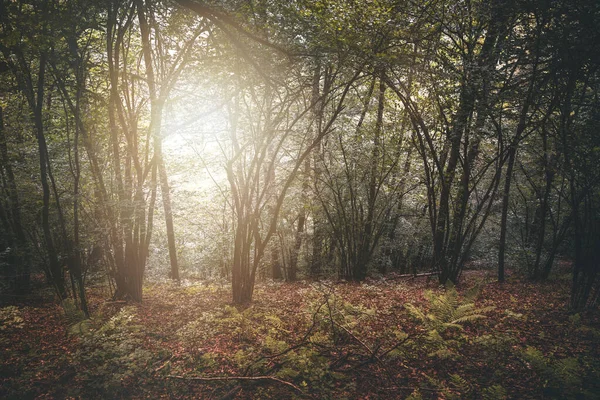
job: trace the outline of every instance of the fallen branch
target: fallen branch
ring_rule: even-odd
[[[203,377],[193,376],[189,377],[176,375],[168,375],[168,378],[183,380],[194,381],[208,382],[215,381],[270,381],[279,383],[288,386],[301,393],[303,393],[301,389],[297,386],[292,383],[273,376],[240,376],[218,377]]]
[[[412,278],[425,277],[430,276],[439,275],[439,272],[426,272],[428,273],[411,274],[407,274],[386,276],[384,280],[394,280],[406,278]]]

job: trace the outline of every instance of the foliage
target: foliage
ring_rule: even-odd
[[[431,291],[427,291],[424,296],[429,301],[429,309],[424,311],[409,303],[405,306],[410,314],[435,336],[434,330],[437,333],[443,333],[447,330],[452,328],[462,330],[464,324],[469,323],[484,318],[486,313],[492,311],[495,307],[491,306],[483,307],[475,307],[474,299],[478,291],[476,287],[470,291],[462,298],[453,285],[449,285],[444,294],[436,295]]]
[[[64,312],[67,325],[71,326],[75,325],[79,323],[85,319],[85,314],[79,309],[77,307],[72,299],[66,299],[60,302]]]
[[[597,381],[600,376],[598,369],[597,359],[595,362],[595,367],[590,368],[586,365],[589,360],[573,357],[558,357],[551,354],[546,356],[538,349],[532,346],[528,346],[522,353],[522,357],[531,367],[542,380],[544,395],[553,398],[563,398],[574,399],[583,397],[586,398],[592,398],[598,394],[583,385],[584,381],[592,382]],[[594,389],[598,389],[596,384]]]
[[[144,348],[144,344],[147,339],[143,327],[136,319],[137,311],[136,307],[129,306],[123,308],[117,313],[106,321],[94,321],[100,325],[87,331],[77,328],[81,335],[81,344],[75,356],[76,363],[86,367],[80,373],[80,378],[91,382],[86,389],[88,395],[103,397],[119,397],[127,394],[128,390],[123,384],[129,381],[138,379],[149,373],[148,368],[156,359],[162,356],[161,352],[155,353]]]
[[[473,290],[439,289],[419,279],[408,281],[374,281],[367,284],[272,284],[258,286],[256,303],[244,309],[231,306],[228,291],[216,285],[195,285],[180,287],[170,284],[156,284],[143,291],[147,301],[143,306],[124,306],[93,295],[94,318],[70,326],[63,307],[20,307],[3,309],[9,320],[18,313],[24,325],[2,330],[2,358],[0,394],[3,398],[46,397],[120,398],[137,394],[152,397],[196,397],[222,396],[236,389],[245,397],[276,398],[302,396],[325,398],[407,398],[524,398],[552,397],[557,398],[594,397],[598,389],[597,317],[586,314],[571,315],[554,307],[558,300],[568,298],[568,288],[560,281],[550,288],[525,282],[508,285],[483,285],[476,303]],[[463,304],[478,304],[475,309],[494,304],[498,309],[479,314],[487,317],[444,328],[442,322],[431,322],[428,313],[444,321],[453,321],[452,312],[435,311],[437,302],[451,302],[455,310]],[[195,377],[230,380],[199,382],[183,379]],[[412,304],[425,318],[418,318],[403,305]],[[235,380],[260,376],[275,378],[256,381]],[[281,382],[291,383],[304,395]]]
[[[494,385],[483,389],[482,394],[482,398],[485,400],[503,400],[507,399],[507,391],[500,385]]]
[[[265,314],[252,308],[240,311],[236,307],[227,305],[221,309],[203,312],[195,320],[190,322],[178,330],[177,334],[180,339],[191,345],[208,340],[217,336],[226,334],[231,336],[241,343],[258,345],[265,336],[269,337],[269,333],[276,332],[280,335],[284,333],[280,331],[281,326],[281,322],[276,315]]]
[[[22,329],[24,326],[24,321],[21,315],[21,312],[19,308],[15,306],[8,306],[0,308],[0,331],[15,329]]]
[[[325,311],[325,306],[313,310],[314,304],[309,307],[310,312],[306,313],[307,318],[314,319],[314,324],[300,345],[295,345],[285,340],[291,332],[285,329],[284,323],[276,314],[264,312],[251,307],[241,311],[231,305],[209,312],[203,312],[201,316],[180,329],[177,334],[188,346],[195,347],[219,337],[225,336],[229,339],[233,339],[240,347],[237,351],[229,353],[221,362],[231,365],[252,375],[273,374],[278,378],[295,382],[299,387],[322,393],[326,392],[339,385],[344,376],[331,370],[329,357],[323,349],[329,347],[334,340],[339,340],[341,328],[350,329],[356,325],[365,311],[337,299],[331,303],[335,310]],[[210,365],[215,355],[206,353],[201,356],[199,368],[203,369]],[[330,322],[324,320],[336,315],[333,331]]]
[[[13,0],[0,2],[0,296],[11,306],[0,309],[2,356],[0,397],[14,397],[24,383],[23,397],[135,397],[134,390],[160,376],[174,391],[191,371],[220,379],[225,397],[274,397],[280,385],[318,397],[391,397],[518,397],[520,388],[532,397],[593,396],[598,390],[598,306],[600,302],[600,13],[598,0],[501,2],[490,1],[302,0],[290,1]],[[420,280],[417,272],[428,270],[443,284],[469,279],[464,267],[495,269],[508,287],[485,285],[483,299],[449,285],[445,290]],[[212,286],[142,285],[147,278],[179,280],[178,258],[185,278],[221,279],[231,285],[232,305],[222,299],[224,291]],[[356,284],[263,285],[270,278],[293,281],[302,276],[331,279],[335,274]],[[38,269],[59,301],[26,296]],[[109,278],[108,286],[96,287],[90,278],[102,270]],[[515,272],[524,272],[543,287],[519,282]],[[142,302],[142,295],[156,302],[132,307],[121,302]],[[88,308],[86,293],[103,290]],[[403,285],[407,272],[414,272],[414,285]],[[66,389],[45,390],[48,381]],[[569,318],[562,308],[567,302],[573,315]],[[571,292],[563,291],[568,273]]]

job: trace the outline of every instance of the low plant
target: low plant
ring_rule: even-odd
[[[137,309],[133,306],[128,306],[123,308],[116,314],[106,321],[91,321],[91,326],[80,330],[81,342],[74,359],[83,367],[78,371],[79,378],[89,382],[87,388],[92,390],[93,397],[115,398],[129,395],[125,391],[123,383],[131,380],[143,378],[148,372],[148,366],[165,354],[151,352],[143,347],[147,336],[143,333],[143,328],[137,321]],[[87,395],[78,392],[76,395]]]
[[[21,310],[15,306],[7,306],[0,309],[0,331],[10,330],[15,329],[22,329],[24,326],[24,320],[22,316]]]
[[[532,370],[541,378],[544,397],[567,399],[590,398],[593,394],[582,389],[585,372],[579,359],[573,357],[559,358],[552,355],[545,356],[541,351],[529,345],[525,350],[523,350],[521,356],[529,365]]]
[[[446,289],[444,293],[436,294],[431,291],[425,291],[425,297],[428,303],[428,310],[421,309],[409,303],[404,306],[411,316],[423,325],[426,330],[435,330],[440,334],[450,329],[455,329],[462,330],[464,324],[472,322],[484,318],[486,313],[492,311],[495,307],[491,306],[483,307],[476,307],[475,300],[479,292],[477,287],[467,291],[465,295],[461,297],[453,285],[449,285]]]

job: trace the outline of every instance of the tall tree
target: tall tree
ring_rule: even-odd
[[[41,221],[48,264],[47,272],[53,283],[59,296],[62,300],[67,296],[62,265],[59,259],[59,250],[53,236],[50,219],[51,207],[51,166],[48,149],[44,119],[44,101],[46,97],[48,60],[50,48],[50,44],[47,39],[52,36],[51,16],[54,3],[49,1],[42,1],[33,3],[31,8],[22,7],[18,2],[5,6],[2,22],[4,32],[11,31],[22,32],[19,36],[0,45],[5,62],[13,73],[23,97],[26,99],[34,125],[34,131],[38,146],[40,182],[42,187],[42,198]],[[26,29],[23,24],[27,24],[31,29]],[[60,199],[56,198],[57,206]]]
[[[150,99],[150,126],[154,147],[154,156],[158,169],[167,235],[169,256],[171,268],[170,277],[175,280],[179,281],[179,272],[172,211],[172,204],[168,177],[162,147],[162,141],[164,134],[161,130],[163,109],[168,98],[187,62],[197,37],[207,29],[205,23],[201,22],[188,37],[184,37],[182,32],[174,32],[182,37],[171,37],[166,41],[159,27],[165,24],[173,25],[182,22],[195,23],[187,17],[187,19],[176,13],[169,18],[165,17],[166,13],[162,13],[162,21],[157,20],[155,9],[160,4],[146,1],[136,0],[135,3],[137,10],[142,42],[142,49],[146,70],[146,80],[148,87]],[[175,36],[172,28],[171,35]],[[174,41],[176,47],[172,46]]]
[[[141,301],[143,278],[152,231],[157,188],[157,160],[151,155],[149,143],[151,138],[140,136],[139,120],[144,104],[143,93],[131,78],[130,67],[138,76],[142,75],[132,53],[135,53],[133,24],[136,8],[131,4],[114,1],[108,3],[106,47],[110,88],[108,111],[112,150],[112,165],[115,178],[118,203],[118,220],[111,240],[115,257],[116,298],[129,298],[135,301]],[[150,198],[145,198],[147,189]]]

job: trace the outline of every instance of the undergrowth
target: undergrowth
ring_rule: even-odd
[[[78,321],[70,327],[69,332],[80,336],[80,345],[74,357],[75,361],[81,366],[77,378],[87,382],[85,393],[73,393],[74,396],[80,396],[98,398],[114,398],[132,395],[128,386],[136,381],[149,376],[152,363],[162,356],[161,352],[152,352],[146,348],[147,336],[144,331],[144,327],[137,321],[137,308],[133,306],[125,306],[111,317],[104,321],[100,319]]]
[[[158,397],[207,398],[337,398],[480,399],[537,398],[560,399],[599,398],[600,367],[597,352],[591,344],[597,342],[600,332],[587,316],[552,313],[552,324],[540,323],[539,299],[514,293],[491,296],[480,287],[459,291],[453,287],[430,289],[416,294],[398,284],[341,285],[322,283],[302,286],[274,286],[257,290],[257,301],[247,308],[236,308],[223,299],[227,291],[209,286],[167,287],[155,286],[145,291],[148,301],[141,306],[114,304],[97,308],[92,319],[85,319],[73,304],[64,301],[58,322],[62,323],[64,344],[58,343],[51,354],[52,363],[28,364],[27,360],[44,360],[43,348],[35,344],[8,349],[15,336],[32,333],[33,309],[18,307],[0,308],[1,343],[8,367],[0,369],[5,374],[16,371],[2,381],[0,396],[4,398],[37,397],[44,394],[39,383],[21,391],[22,382],[38,382],[41,376],[52,374],[65,389],[48,392],[47,397],[103,398]]]

